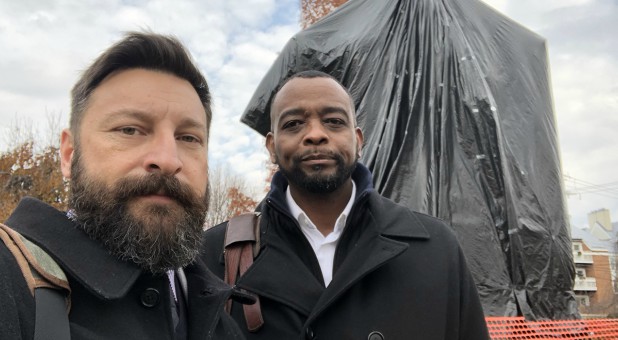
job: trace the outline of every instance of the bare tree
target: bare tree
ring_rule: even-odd
[[[31,119],[16,115],[5,130],[3,137],[7,150],[13,150],[25,143],[32,142],[36,152],[41,152],[48,147],[52,147],[59,148],[60,140],[60,136],[62,129],[62,115],[60,111],[46,111],[46,124],[44,127],[33,123]]]
[[[210,201],[209,208],[206,219],[206,228],[214,226],[229,219],[230,218],[243,212],[252,211],[255,207],[257,203],[252,197],[256,197],[244,178],[236,174],[227,166],[218,166],[209,171],[209,186]]]
[[[23,144],[28,143],[34,143],[36,132],[32,120],[21,116],[15,115],[13,119],[5,129],[5,133],[3,135],[4,143],[8,150],[14,150],[18,148]]]
[[[46,128],[46,134],[45,146],[51,146],[59,149],[60,143],[60,138],[63,127],[62,118],[62,114],[59,110],[58,112],[46,112],[47,127]]]

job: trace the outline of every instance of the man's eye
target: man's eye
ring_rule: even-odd
[[[336,118],[328,118],[330,119],[325,119],[325,123],[331,125],[337,125],[335,126],[345,125],[346,123],[342,119]]]
[[[136,128],[132,127],[124,127],[119,129],[120,132],[127,135],[133,135],[137,134],[138,130]]]
[[[192,143],[200,143],[200,140],[197,138],[193,136],[189,135],[183,135],[178,138],[180,141]]]
[[[302,122],[298,120],[292,120],[283,124],[282,129],[290,129],[297,128],[300,124],[301,126]]]

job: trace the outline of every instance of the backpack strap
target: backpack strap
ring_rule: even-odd
[[[224,281],[228,284],[234,286],[238,277],[242,276],[249,268],[252,265],[254,257],[258,254],[260,245],[259,240],[260,213],[244,213],[229,220],[226,231],[224,248],[225,264],[225,268]],[[243,304],[243,309],[248,330],[251,332],[255,332],[261,328],[264,323],[261,311],[259,297],[255,296],[255,302],[252,304]],[[231,313],[232,300],[229,299],[225,307],[226,312]]]
[[[53,339],[70,339],[70,330],[68,316],[70,309],[70,288],[66,276],[58,264],[41,248],[24,237],[16,231],[5,225],[0,223],[0,238],[15,258],[32,296],[35,300],[35,327],[34,340]]]

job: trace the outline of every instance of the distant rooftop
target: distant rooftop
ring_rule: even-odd
[[[594,226],[591,228],[579,228],[571,225],[571,236],[573,240],[581,240],[591,249],[600,251],[605,250],[609,252],[614,252],[618,238],[615,231],[611,233],[607,232],[600,226]],[[615,230],[618,228],[618,222],[612,224]],[[600,234],[604,236],[602,240],[598,237]]]

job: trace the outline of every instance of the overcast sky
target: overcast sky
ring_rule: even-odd
[[[210,148],[211,164],[227,164],[251,183],[261,186],[264,182],[264,170],[267,157],[263,147],[263,138],[239,122],[239,118],[258,83],[287,40],[299,30],[299,0],[216,0],[198,1],[170,0],[147,1],[143,0],[109,1],[77,0],[0,0],[0,129],[5,137],[16,120],[37,122],[40,135],[45,135],[48,114],[61,116],[63,126],[68,122],[70,89],[82,70],[103,50],[121,37],[124,31],[148,28],[156,32],[174,34],[185,43],[206,75],[213,93],[215,106]],[[554,103],[568,198],[567,202],[572,223],[577,226],[587,225],[586,213],[601,208],[610,209],[614,220],[618,221],[618,48],[618,2],[612,0],[485,0],[491,6],[547,39],[553,87]],[[0,137],[0,146],[4,150],[11,141]]]

